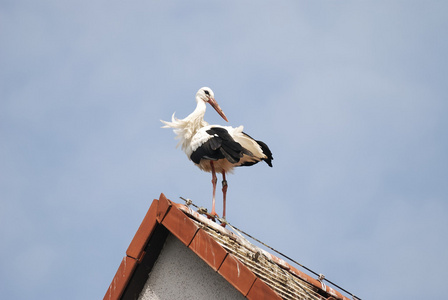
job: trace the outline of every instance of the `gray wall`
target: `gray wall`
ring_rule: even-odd
[[[150,300],[205,299],[245,299],[242,294],[238,291],[194,253],[175,237],[171,233],[168,237],[160,255],[154,266],[149,278],[145,285],[138,300]]]

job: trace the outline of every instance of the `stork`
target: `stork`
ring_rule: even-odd
[[[181,145],[182,149],[190,160],[203,171],[212,173],[213,194],[211,215],[218,216],[215,209],[215,199],[217,179],[216,173],[222,173],[223,211],[222,215],[225,220],[226,212],[226,195],[228,186],[226,178],[226,173],[231,173],[236,166],[251,166],[263,160],[271,167],[273,158],[270,150],[266,144],[260,141],[255,140],[247,134],[243,132],[243,126],[234,128],[230,126],[210,125],[204,120],[204,116],[206,109],[206,103],[210,104],[227,123],[229,121],[215,99],[213,91],[207,87],[201,87],[196,94],[196,99],[197,105],[195,110],[184,119],[177,119],[173,113],[171,122],[160,120],[165,124],[162,128],[173,128],[176,138],[180,140],[177,146]]]

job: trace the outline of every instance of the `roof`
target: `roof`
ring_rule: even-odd
[[[248,299],[318,299],[349,300],[338,291],[324,284],[292,266],[285,261],[252,244],[245,239],[199,214],[189,207],[170,201],[162,193],[158,200],[154,200],[129,246],[123,259],[103,299],[134,299],[138,297],[161,250],[168,234],[171,233],[224,278]]]

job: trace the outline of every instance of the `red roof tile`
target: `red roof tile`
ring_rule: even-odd
[[[164,226],[173,234],[187,246],[189,245],[196,233],[199,228],[188,216],[175,207],[170,209],[169,209],[161,223]],[[160,199],[158,203],[163,205],[164,202],[168,202],[168,200],[164,200]]]
[[[227,254],[226,250],[223,248],[212,238],[203,230],[199,229],[196,234],[194,238],[188,247],[192,250],[201,258],[211,267],[216,271],[220,268]]]
[[[143,250],[149,239],[157,223],[156,216],[159,200],[154,200],[151,205],[147,213],[137,231],[135,235],[126,252],[127,256],[140,260],[141,256],[142,256]]]
[[[219,273],[245,296],[249,293],[257,277],[256,278],[255,274],[236,258],[232,254],[228,254],[226,258],[219,269]]]
[[[257,277],[254,284],[249,292],[247,296],[248,299],[259,300],[264,300],[264,299],[268,300],[273,299],[277,299],[281,300],[282,298],[268,286],[268,285],[258,278]]]
[[[127,256],[123,258],[123,259],[104,297],[104,300],[120,299],[122,295],[124,290],[126,287],[137,264],[137,260],[133,258]]]

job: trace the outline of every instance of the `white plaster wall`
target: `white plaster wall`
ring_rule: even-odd
[[[197,300],[208,299],[245,299],[242,294],[238,291],[220,275],[210,267],[192,251],[170,233],[167,240],[140,295],[138,300],[150,300],[193,299]]]

